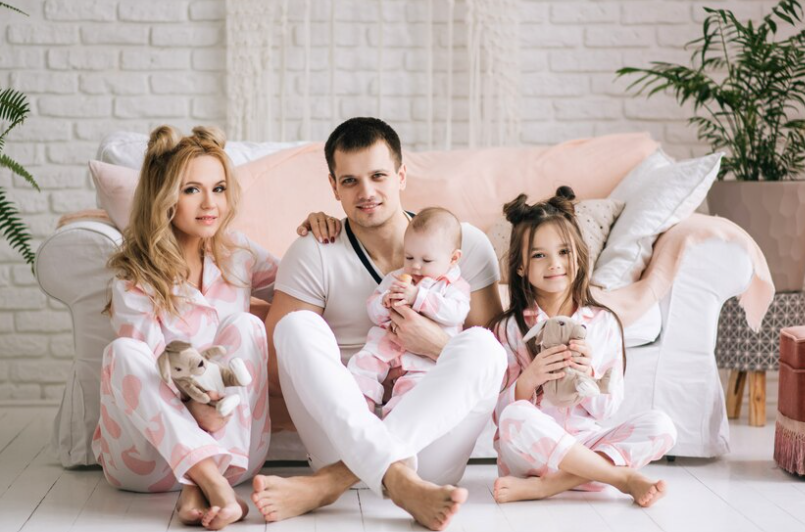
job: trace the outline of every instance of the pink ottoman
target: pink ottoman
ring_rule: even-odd
[[[778,413],[775,433],[774,460],[783,469],[796,475],[805,475],[805,326],[783,328],[781,332],[780,351]]]

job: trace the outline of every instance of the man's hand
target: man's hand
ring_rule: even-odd
[[[227,423],[231,416],[225,417],[221,416],[213,406],[196,402],[191,400],[184,403],[191,414],[196,420],[200,428],[210,433],[214,433],[222,429]],[[219,400],[223,395],[215,391],[209,391],[208,394],[213,401]]]
[[[422,316],[408,306],[391,307],[390,312],[392,340],[398,345],[407,351],[436,360],[449,340],[449,336],[443,331],[441,327],[429,319]]]

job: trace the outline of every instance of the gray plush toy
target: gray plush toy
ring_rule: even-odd
[[[609,393],[609,385],[612,369],[608,370],[598,381],[572,367],[565,367],[565,377],[546,382],[543,386],[544,398],[556,407],[571,407],[577,405],[585,398]],[[577,340],[586,338],[587,331],[585,325],[579,324],[570,318],[562,316],[558,316],[541,322],[530,329],[523,339],[524,343],[536,337],[536,343],[544,350],[561,344],[568,345],[571,340]]]
[[[227,352],[222,346],[213,346],[200,353],[188,343],[180,341],[171,341],[157,360],[160,375],[167,384],[173,382],[181,393],[183,399],[189,398],[203,404],[213,404],[222,416],[229,416],[240,403],[240,395],[223,395],[227,386],[247,386],[253,381],[242,359],[234,358],[227,367],[211,358],[223,355]],[[222,396],[220,400],[212,401],[208,391],[218,391]]]

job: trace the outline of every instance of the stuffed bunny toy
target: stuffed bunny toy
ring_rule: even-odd
[[[223,396],[226,386],[247,386],[253,381],[243,361],[235,357],[227,367],[213,360],[212,357],[223,355],[227,352],[222,346],[213,346],[200,353],[188,343],[180,341],[171,341],[159,357],[157,363],[161,377],[166,384],[174,383],[180,392],[183,400],[188,398],[203,404],[213,404],[222,416],[229,416],[240,403],[240,396],[236,395]],[[218,391],[223,397],[215,402],[211,400],[208,391]]]
[[[557,407],[563,408],[577,405],[585,398],[609,393],[608,388],[612,369],[608,370],[598,381],[576,369],[567,366],[564,370],[565,374],[564,378],[548,381],[543,386],[544,398]],[[536,342],[543,350],[562,344],[567,345],[572,340],[578,340],[586,338],[586,326],[578,323],[568,317],[558,316],[541,322],[530,329],[523,339],[524,343],[536,337]]]

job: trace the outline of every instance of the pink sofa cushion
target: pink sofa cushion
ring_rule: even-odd
[[[417,211],[437,203],[486,232],[492,225],[505,203],[524,191],[533,201],[549,196],[561,185],[571,185],[580,199],[605,198],[628,172],[659,146],[647,133],[633,133],[570,141],[548,148],[525,147],[405,153],[404,160],[408,169],[408,185],[403,194],[403,205],[410,210]],[[337,216],[344,215],[330,188],[322,143],[314,143],[278,152],[237,167],[236,174],[244,191],[235,227],[280,257],[296,237],[295,228],[308,212],[321,210]],[[113,222],[121,229],[126,227],[138,176],[137,171],[94,161],[90,165],[98,193],[99,205],[108,211]]]

